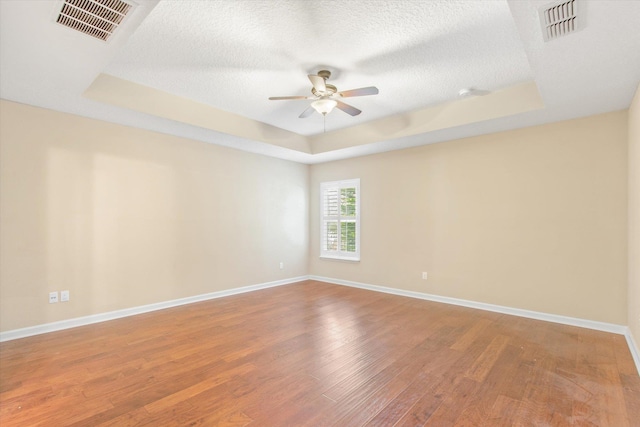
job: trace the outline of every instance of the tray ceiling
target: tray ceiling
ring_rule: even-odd
[[[62,1],[0,2],[0,97],[7,99],[308,163],[330,160],[567,119],[627,108],[640,79],[640,37],[636,27],[640,19],[640,1],[580,1],[581,29],[574,33],[545,43],[538,10],[550,3],[545,1],[328,1],[182,1],[138,1],[109,42],[96,40],[55,23]],[[322,69],[329,69],[333,74],[329,82],[343,90],[376,85],[380,95],[344,99],[364,112],[355,118],[336,109],[324,118],[316,113],[304,120],[297,117],[311,103],[307,100],[269,101],[268,96],[310,95],[311,84],[306,76]],[[466,87],[490,91],[488,96],[461,99],[457,93]]]

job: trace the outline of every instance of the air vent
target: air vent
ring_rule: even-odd
[[[96,38],[106,41],[111,37],[118,26],[132,9],[132,4],[119,0],[65,0],[62,9],[56,20],[56,22]]]
[[[558,3],[554,3],[546,6],[539,11],[541,20],[544,40],[549,41],[575,32],[579,29],[578,24],[578,0],[570,0]]]

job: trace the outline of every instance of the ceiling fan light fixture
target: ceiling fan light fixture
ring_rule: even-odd
[[[320,99],[311,103],[311,106],[319,113],[323,115],[330,113],[337,104],[336,100],[328,99]]]

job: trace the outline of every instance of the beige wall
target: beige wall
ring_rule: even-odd
[[[640,346],[640,86],[638,88],[629,111],[629,189],[629,269],[628,312],[629,310],[628,324],[637,346]]]
[[[0,327],[3,331],[238,287],[305,275],[308,268],[308,166],[247,153],[222,147],[9,102],[0,101]],[[48,305],[48,291],[70,289],[71,302]],[[279,269],[279,261],[284,261],[284,270]]]
[[[311,167],[216,146],[4,101],[0,105],[0,326],[3,331],[307,274],[329,277],[619,324],[629,324],[639,343],[640,319],[638,247],[639,94],[630,110],[553,124],[318,165]],[[318,259],[318,188],[321,181],[361,177],[362,203],[362,262],[354,263]],[[70,303],[47,304],[48,291],[70,289]],[[629,151],[629,231],[627,235],[627,147]],[[430,272],[428,281],[420,280],[422,270]],[[627,237],[630,252],[627,289]]]
[[[312,166],[310,181],[310,274],[488,303],[623,325],[627,323],[627,111],[622,111],[581,119]],[[361,178],[361,261],[357,263],[319,259],[319,182],[350,178]],[[428,271],[428,281],[421,280],[421,271]]]

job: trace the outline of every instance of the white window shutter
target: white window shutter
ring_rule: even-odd
[[[360,257],[360,179],[355,179],[321,183],[321,257],[358,261]]]

